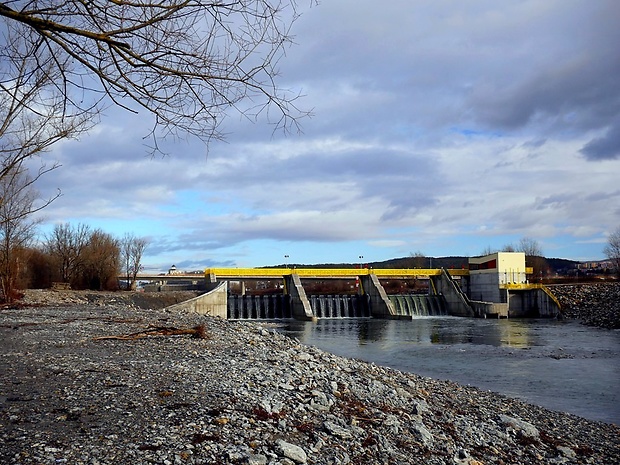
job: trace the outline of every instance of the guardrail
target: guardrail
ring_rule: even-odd
[[[539,289],[543,290],[548,297],[552,299],[559,309],[561,309],[561,304],[555,296],[548,287],[543,284],[537,283],[518,283],[516,284],[501,284],[500,288],[504,289],[513,290],[524,290]]]
[[[373,274],[380,278],[406,278],[424,276],[436,276],[441,275],[441,269],[384,269],[362,268],[349,268],[345,269],[339,268],[330,269],[320,268],[210,268],[205,270],[205,276],[214,275],[219,278],[278,278],[290,275],[295,274],[303,278],[353,278]],[[450,269],[446,272],[453,276],[465,276],[469,275],[469,270],[463,269]]]

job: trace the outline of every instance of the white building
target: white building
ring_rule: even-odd
[[[506,289],[511,285],[527,283],[525,260],[525,253],[521,252],[500,252],[480,257],[474,257],[469,259],[470,292],[472,300],[501,303],[507,302],[507,293]]]

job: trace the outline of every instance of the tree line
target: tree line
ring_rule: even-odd
[[[123,276],[124,288],[131,289],[135,284],[137,275],[142,267],[141,262],[144,251],[147,245],[147,240],[128,233],[118,238],[98,228],[94,229],[84,224],[63,223],[55,226],[50,234],[36,245],[26,243],[27,238],[3,249],[0,255],[0,280],[3,300],[10,303],[20,296],[19,289],[34,288],[50,288],[56,283],[62,283],[74,289],[119,290],[119,276]],[[6,245],[11,241],[2,240]]]
[[[118,276],[123,274],[128,287],[132,286],[141,267],[141,260],[147,244],[147,240],[128,233],[119,239],[100,229],[94,229],[84,224],[73,225],[66,223],[55,225],[51,233],[41,239],[37,234],[40,221],[35,214],[55,200],[59,194],[48,198],[41,198],[33,184],[44,171],[32,176],[24,164],[10,166],[0,178],[0,300],[10,303],[19,297],[19,289],[30,288],[50,288],[54,282],[64,283],[75,289],[118,290]]]

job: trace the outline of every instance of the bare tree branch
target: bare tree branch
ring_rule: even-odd
[[[159,139],[189,134],[206,141],[223,136],[218,127],[231,108],[252,120],[264,113],[276,127],[288,131],[299,128],[299,119],[308,114],[297,107],[298,93],[280,89],[276,82],[278,62],[292,42],[291,27],[299,15],[295,0],[231,0],[224,2],[194,0],[148,1],[91,1],[13,0],[0,3],[0,17],[5,17],[7,25],[4,41],[15,44],[10,52],[1,52],[15,59],[24,59],[29,52],[35,59],[26,61],[29,67],[20,71],[26,75],[46,66],[48,75],[61,79],[55,81],[55,92],[63,101],[65,113],[97,115],[104,100],[134,112],[145,110],[154,116],[154,125],[150,133],[155,150]]]

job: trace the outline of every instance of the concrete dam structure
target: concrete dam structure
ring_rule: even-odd
[[[420,316],[446,315],[487,318],[542,317],[557,317],[561,311],[559,303],[544,285],[528,283],[524,253],[497,253],[481,257],[470,258],[469,269],[369,269],[257,268],[245,269],[221,268],[204,270],[207,286],[211,290],[195,299],[177,305],[193,311],[234,319],[267,319],[294,318],[302,320],[314,320],[320,318],[372,318],[409,319]],[[357,292],[338,295],[307,295],[303,284],[318,279],[356,280]],[[253,295],[236,295],[229,292],[229,283],[242,283],[249,281],[282,280],[282,292],[275,294]],[[428,279],[428,294],[387,294],[381,280],[407,280],[413,278]]]

